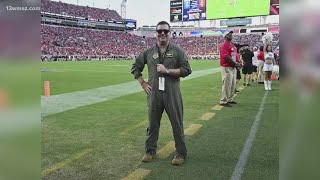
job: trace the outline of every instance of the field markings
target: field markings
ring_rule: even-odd
[[[47,97],[41,96],[41,116],[43,117],[66,111],[89,105],[114,99],[120,97],[139,92],[143,91],[141,87],[136,80],[129,82],[113,85],[82,91],[78,91],[70,93],[65,93],[51,96]],[[221,71],[221,68],[213,68],[211,69],[195,71],[189,76],[185,78],[181,78],[181,81],[188,80],[200,77],[219,72]]]
[[[185,130],[185,135],[187,135],[191,136],[197,132],[203,125],[201,124],[192,124],[190,127]]]
[[[158,151],[157,156],[157,158],[164,159],[174,152],[175,148],[175,142],[173,141],[171,141],[168,143]],[[142,179],[150,173],[150,170],[145,169],[141,168],[139,168],[137,169],[131,173],[125,178],[122,180],[129,180]],[[188,136],[192,136],[193,135],[204,126],[201,124],[192,124],[185,130],[184,134]],[[216,113],[208,112],[207,112],[200,117],[200,120],[209,120],[213,117],[214,117]],[[145,121],[143,121],[139,123],[132,127],[128,128],[121,133],[121,135],[128,134],[126,133],[133,129],[141,126],[147,122]],[[220,110],[224,107],[223,106],[217,105],[213,107],[212,110]]]
[[[52,166],[42,171],[41,174],[42,177],[46,176],[61,169],[67,165],[68,165],[75,161],[79,159],[88,153],[89,153],[94,149],[85,149],[85,150],[75,155],[74,155],[67,159],[56,164],[55,164]]]
[[[175,142],[173,141],[171,141],[167,144],[157,152],[157,157],[162,159],[166,158],[174,151],[175,147]]]
[[[171,141],[169,142],[157,152],[157,158],[162,159],[169,157],[169,155],[173,153],[175,149],[175,142],[173,141]],[[142,179],[150,173],[150,170],[145,169],[141,168],[138,168],[123,179],[124,180],[138,180]],[[193,124],[190,126],[185,131],[185,135],[187,135],[191,136],[199,130],[203,125],[201,124]]]
[[[49,71],[47,72],[97,72],[107,73],[109,72],[120,73],[122,72],[116,71],[108,71],[104,70],[106,71],[100,70],[96,70],[80,69],[47,69],[41,72]]]
[[[201,116],[200,120],[210,120],[215,114],[216,113],[208,112],[206,113],[202,116]]]
[[[253,142],[255,139],[256,134],[260,123],[262,114],[264,110],[264,107],[268,93],[268,91],[266,91],[262,100],[260,104],[260,106],[250,130],[249,134],[247,138],[244,146],[240,155],[239,160],[236,165],[232,175],[231,180],[240,180],[245,168],[250,152]]]
[[[143,180],[150,172],[151,171],[143,168],[139,168],[137,169],[129,174],[129,175],[122,179],[123,180]]]
[[[106,66],[111,66],[111,67],[113,66],[118,67],[116,66],[122,67],[120,66],[125,67],[132,66],[128,64],[129,65],[103,65]]]
[[[212,109],[213,110],[219,111],[224,107],[222,106],[218,104],[219,105],[215,105]]]

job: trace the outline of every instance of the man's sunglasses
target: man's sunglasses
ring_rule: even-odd
[[[171,31],[164,29],[158,29],[160,30],[156,30],[158,34],[162,34],[163,31],[165,35],[166,34],[167,34]]]

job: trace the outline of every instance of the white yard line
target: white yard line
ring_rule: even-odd
[[[261,120],[261,116],[264,110],[264,107],[267,95],[268,95],[268,91],[266,91],[260,105],[260,107],[257,114],[256,115],[255,119],[251,128],[245,144],[240,155],[238,163],[237,163],[232,176],[231,179],[232,180],[240,180],[245,168],[250,152],[251,148],[257,132]]]
[[[109,66],[122,67],[128,67],[132,65],[127,64],[129,65],[103,65],[105,66]]]
[[[97,70],[81,69],[44,69],[41,71],[48,72],[72,72],[70,71],[75,72],[101,72],[105,73],[112,72],[120,73],[122,72],[116,71],[111,71],[101,70]]]
[[[143,91],[141,87],[138,85],[137,81],[133,81],[124,83],[108,86],[82,91],[76,91],[76,92],[60,94],[47,97],[41,96],[41,105],[42,117],[50,115],[81,107],[93,104],[110,100],[123,96]],[[195,71],[189,76],[185,78],[181,78],[182,81],[200,77],[219,72],[222,70],[219,67],[210,69]]]

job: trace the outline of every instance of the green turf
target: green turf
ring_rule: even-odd
[[[195,121],[205,126],[195,135],[187,138],[189,154],[189,157],[184,166],[178,167],[170,167],[171,156],[164,160],[158,160],[151,165],[147,164],[141,166],[147,169],[151,169],[151,174],[145,179],[160,179],[160,177],[166,177],[166,179],[229,179],[231,176],[251,127],[253,121],[258,110],[264,91],[262,85],[255,85],[245,89],[236,99],[240,103],[231,108],[225,108],[221,111],[217,113],[215,117],[209,122]],[[257,138],[254,143],[251,155],[247,165],[243,179],[278,179],[278,153],[277,114],[278,107],[275,101],[278,97],[277,90],[270,93],[266,104],[265,111],[274,113],[262,116],[260,131],[257,134]]]
[[[147,114],[146,95],[142,92],[87,106],[45,117],[42,121],[42,171],[88,148],[93,148],[92,152],[64,167],[60,170],[46,176],[42,179],[121,179],[139,167],[151,170],[151,173],[145,178],[150,179],[226,179],[230,178],[258,109],[264,92],[262,85],[254,85],[245,89],[235,99],[240,103],[232,108],[219,110],[211,121],[200,121],[199,119],[205,112],[216,112],[210,109],[219,101],[221,90],[221,77],[220,72],[203,77],[181,82],[181,89],[183,97],[185,117],[184,121],[185,129],[196,122],[204,125],[195,135],[185,137],[188,150],[188,159],[182,167],[175,167],[170,164],[172,156],[166,159],[157,159],[153,162],[148,164],[141,164],[141,158],[144,153],[144,144],[147,121]],[[278,176],[278,155],[277,136],[274,132],[277,127],[277,114],[264,114],[248,163],[248,168],[243,175],[248,179],[261,179]],[[158,145],[160,149],[173,139],[171,126],[165,114],[161,123],[161,129]],[[278,85],[274,83],[274,91],[270,92],[266,106],[266,111],[273,112],[277,111]],[[207,69],[217,66],[218,62],[208,61],[190,61],[193,70]],[[73,68],[97,68],[101,63],[130,64],[122,61],[112,62],[86,62],[74,63]],[[76,90],[98,87],[107,85],[100,82],[94,82],[90,85],[87,78]],[[58,82],[62,77],[52,75],[50,78]],[[112,81],[116,84],[127,79],[120,78]],[[78,81],[82,81],[82,77],[95,72],[88,72],[80,76]],[[61,90],[57,87],[56,92],[67,92],[71,90]],[[65,63],[53,63],[56,68]],[[67,80],[60,86],[68,85]],[[42,66],[54,66],[49,63]],[[51,74],[41,73],[46,77]],[[128,80],[133,80],[129,73]],[[125,67],[119,74],[124,73]],[[258,173],[261,173],[264,177],[260,177]],[[255,159],[261,159],[262,163]],[[267,151],[267,156],[263,155]],[[267,157],[267,162],[263,161]],[[121,68],[123,66],[114,66]],[[71,80],[68,76],[66,79]]]
[[[51,95],[84,90],[123,83],[135,80],[131,74],[131,69],[133,61],[92,61],[68,62],[62,61],[60,62],[45,62],[41,63],[41,70],[49,70],[49,72],[41,72],[41,94],[44,94],[43,87],[43,81],[50,81],[50,85]],[[204,61],[190,61],[191,66],[193,71],[206,69],[211,68],[218,67],[218,61]],[[147,76],[147,68],[143,71],[144,76]],[[192,64],[196,64],[195,66]]]
[[[280,129],[279,124],[279,87],[277,83],[273,83],[273,89],[276,91],[272,91],[268,96],[265,107],[262,117],[260,127],[255,140],[254,145],[251,151],[251,156],[250,156],[246,167],[246,171],[243,176],[244,179],[279,179],[279,164],[277,163],[279,160],[279,152],[277,147],[279,147],[279,133]]]
[[[42,63],[41,70],[51,70],[48,72],[42,72],[42,86],[41,84],[42,93],[43,95],[43,81],[50,81],[51,91],[52,95],[70,92],[83,90],[121,83],[132,81],[133,79],[130,73],[132,61],[95,61],[91,62],[85,61],[80,62],[48,62]]]

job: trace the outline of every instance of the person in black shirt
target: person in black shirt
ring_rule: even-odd
[[[251,81],[251,77],[250,79],[253,70],[252,59],[254,56],[253,52],[252,52],[247,48],[246,47],[243,51],[243,53],[241,54],[243,62],[242,74],[244,75],[244,81],[243,85],[246,86],[250,86],[249,82]]]
[[[249,46],[246,44],[238,44],[234,43],[234,44],[236,47],[238,55],[241,57],[243,47]],[[236,86],[238,83],[241,79],[241,74],[240,70],[242,67],[242,65],[241,66],[236,68],[237,72],[236,79]],[[236,93],[240,92],[236,87],[235,92]],[[241,58],[240,61],[241,62]],[[243,63],[239,63],[241,64]]]

